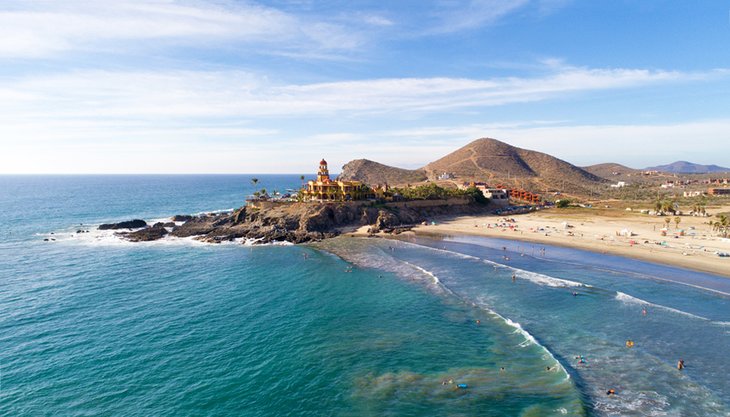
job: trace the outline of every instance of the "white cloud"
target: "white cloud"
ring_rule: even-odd
[[[235,165],[217,166],[215,158],[208,162],[201,160],[205,155],[243,152],[247,155],[267,155],[276,151],[295,152],[282,160],[297,160],[304,156],[316,158],[333,153],[333,160],[372,156],[388,163],[414,166],[476,137],[492,136],[554,152],[561,157],[587,163],[595,149],[566,142],[566,138],[598,140],[623,146],[620,138],[639,139],[640,128],[602,126],[566,127],[550,122],[529,125],[517,124],[463,125],[416,129],[403,132],[377,133],[375,126],[383,121],[397,125],[451,113],[463,115],[466,110],[512,103],[545,100],[599,90],[627,88],[724,76],[725,72],[692,73],[623,69],[560,68],[548,75],[531,78],[462,79],[458,78],[415,78],[363,80],[308,84],[279,84],[265,77],[238,71],[191,71],[147,72],[79,71],[60,74],[7,77],[0,80],[0,171],[37,172],[52,168],[68,173],[69,165],[40,164],[40,153],[48,153],[48,161],[53,161],[53,155],[94,154],[99,158],[130,153],[129,149],[141,149],[135,155],[150,153],[160,155],[187,154],[186,168],[193,172],[235,172],[244,169]],[[703,135],[697,140],[719,141],[719,132],[730,131],[724,122],[716,125],[702,123],[696,131]],[[690,130],[676,130],[688,136],[679,136],[669,128],[646,127],[657,141],[663,136],[688,139]],[[260,157],[252,156],[247,163],[251,171],[271,171]],[[664,147],[657,145],[657,155],[676,149],[691,151],[692,146]],[[108,171],[130,172],[134,165],[111,164]],[[159,165],[160,172],[179,172],[179,165]],[[364,132],[349,133],[353,125],[368,126]],[[610,140],[608,132],[617,137]]]
[[[436,12],[440,22],[426,33],[439,34],[456,32],[473,29],[492,24],[509,14],[515,12],[528,4],[530,0],[471,0],[464,2],[451,2],[445,3],[441,9]]]
[[[322,21],[306,19],[271,8],[248,3],[189,1],[178,2],[159,0],[155,1],[125,0],[92,2],[75,0],[54,2],[30,1],[9,1],[0,6],[0,58],[39,58],[67,51],[110,48],[109,42],[132,42],[138,47],[145,47],[145,40],[166,41],[194,45],[198,44],[207,46],[210,41],[253,43],[270,48],[274,45],[282,50],[310,49],[341,50],[357,47],[361,40],[352,30]]]
[[[139,72],[85,71],[57,74],[7,78],[0,82],[0,117],[9,120],[33,118],[122,118],[157,119],[251,117],[294,117],[312,115],[345,114],[351,116],[397,112],[408,113],[423,113],[545,100],[581,92],[638,87],[662,83],[701,79],[724,73],[690,73],[628,69],[591,69],[571,68],[541,77],[477,79],[447,78],[402,78],[363,80],[308,84],[277,84],[263,77],[240,71],[195,71]]]

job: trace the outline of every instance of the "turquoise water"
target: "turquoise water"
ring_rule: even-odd
[[[283,246],[205,245],[183,239],[132,245],[92,230],[97,223],[135,218],[156,219],[172,215],[238,207],[251,189],[250,176],[167,176],[0,177],[0,415],[35,415],[462,416],[639,415],[728,416],[730,404],[730,284],[723,278],[565,249],[548,248],[545,255],[526,244],[472,238],[387,240],[344,238],[324,242],[321,246]],[[296,188],[300,176],[258,176],[261,188]],[[680,357],[688,367],[680,373],[674,367]],[[631,350],[623,345],[628,338],[636,342]],[[576,355],[584,355],[587,364],[577,364]],[[618,392],[613,398],[604,394],[610,387]]]

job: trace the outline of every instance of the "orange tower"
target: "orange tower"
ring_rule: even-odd
[[[317,181],[322,183],[326,183],[331,181],[329,175],[328,168],[326,160],[322,159],[320,162],[317,177]]]

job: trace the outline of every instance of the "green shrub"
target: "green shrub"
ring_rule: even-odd
[[[556,202],[556,207],[559,208],[566,208],[570,206],[571,202],[570,200],[566,199],[561,199]]]

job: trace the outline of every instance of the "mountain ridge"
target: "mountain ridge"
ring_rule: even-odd
[[[349,180],[358,180],[373,184],[386,183],[393,185],[402,185],[413,182],[417,179],[432,181],[443,181],[455,184],[472,181],[485,181],[492,185],[502,185],[506,187],[540,191],[560,190],[586,195],[591,193],[593,189],[605,184],[607,180],[563,160],[541,152],[516,147],[492,138],[479,138],[418,169],[410,170],[393,167],[367,160],[353,160],[344,165],[339,178]]]
[[[713,164],[709,165],[698,164],[686,161],[675,161],[675,162],[668,164],[645,168],[645,170],[653,170],[670,173],[687,174],[695,173],[700,174],[722,172],[730,172],[730,168],[718,166]]]

